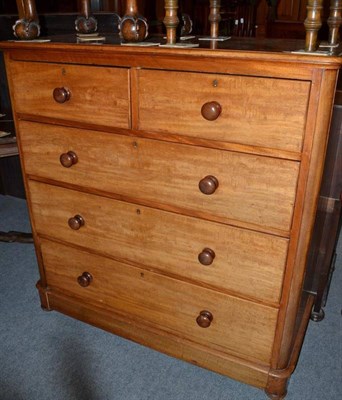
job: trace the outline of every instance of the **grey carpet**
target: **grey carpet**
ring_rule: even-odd
[[[128,341],[55,312],[45,312],[41,310],[35,285],[38,275],[33,245],[0,243],[0,400],[205,400],[261,400],[267,398],[262,391],[206,370],[172,358]],[[342,375],[341,322],[342,244],[340,239],[339,254],[327,306],[325,319],[319,323],[310,322],[298,366],[290,382],[287,400],[309,400],[342,399],[341,379]],[[25,201],[0,195],[0,230],[30,230]]]

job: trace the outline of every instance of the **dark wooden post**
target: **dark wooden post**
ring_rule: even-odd
[[[127,42],[141,42],[147,37],[148,33],[148,25],[146,19],[140,15],[138,11],[137,0],[127,0],[126,5],[126,10],[125,14],[120,23],[120,33],[123,39]]]
[[[83,34],[92,33],[96,32],[97,28],[97,21],[93,15],[92,16],[91,11],[90,0],[79,0],[79,6],[80,14],[77,18],[75,22],[75,25],[76,31]]]
[[[210,35],[213,39],[218,37],[219,29],[219,23],[221,20],[220,10],[221,4],[221,0],[210,0],[210,12],[209,16],[210,28]]]
[[[32,40],[37,38],[40,34],[40,28],[38,16],[36,9],[35,0],[16,0],[18,10],[19,18],[13,27],[14,34],[18,39],[25,40]]]
[[[321,13],[323,6],[323,0],[308,0],[307,11],[307,17],[304,23],[306,30],[306,35],[305,50],[309,52],[315,51],[317,48],[317,35],[320,28],[322,24],[321,19]]]
[[[165,14],[164,23],[166,27],[167,33],[167,44],[173,45],[176,44],[176,30],[179,23],[179,19],[177,15],[178,7],[178,0],[165,0]]]
[[[341,16],[342,6],[342,0],[331,0],[330,9],[330,15],[327,22],[328,22],[329,30],[329,45],[336,46],[339,42],[339,29],[341,25],[342,20]]]

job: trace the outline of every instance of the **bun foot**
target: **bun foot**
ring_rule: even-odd
[[[323,320],[325,316],[325,313],[323,309],[321,308],[318,312],[314,311],[314,307],[311,312],[310,319],[315,322],[319,322]]]
[[[52,309],[50,306],[48,296],[48,288],[43,286],[41,281],[38,281],[36,285],[36,287],[37,287],[40,299],[41,307],[43,311],[52,311]]]
[[[31,20],[33,21],[22,19],[16,21],[15,25],[13,26],[14,36],[20,40],[33,40],[39,37],[40,35],[40,27],[38,23],[38,22]]]
[[[268,393],[267,391],[265,392],[268,398],[275,400],[280,400],[285,399],[285,398],[287,394],[287,392],[286,392],[283,394],[278,394]]]
[[[265,387],[265,392],[268,397],[269,398],[275,400],[281,400],[286,398],[287,392],[288,377],[281,377],[270,376],[268,382],[266,389]]]
[[[51,309],[46,307],[45,305],[41,304],[41,309],[46,312],[50,312],[53,310]]]

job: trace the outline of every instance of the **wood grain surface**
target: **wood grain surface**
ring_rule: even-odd
[[[138,75],[139,83],[138,87],[139,105],[139,129],[160,132],[179,133],[184,135],[223,141],[294,151],[301,151],[305,125],[310,83],[305,81],[297,81],[239,76],[230,76],[215,74],[201,74],[182,72],[139,70]],[[206,121],[201,114],[201,108],[205,103],[215,101],[221,104],[222,110],[220,117],[214,121]]]
[[[113,68],[86,66],[76,66],[64,64],[17,62],[11,62],[10,66],[13,85],[13,101],[16,112],[29,113],[39,116],[46,116],[60,118],[67,118],[73,121],[89,122],[124,128],[130,128],[129,81],[129,70],[124,68]],[[69,100],[62,104],[57,103],[53,97],[54,88],[67,88],[71,94]]]
[[[193,215],[204,213],[207,218],[215,217],[239,225],[239,221],[269,230],[276,229],[289,233],[291,226],[292,216],[299,166],[298,162],[289,161],[238,153],[130,137],[33,123],[21,121],[19,125],[24,155],[25,170],[29,174],[49,178],[60,181],[128,196],[134,199],[144,199],[159,205],[168,205],[180,208]],[[213,195],[204,195],[198,188],[200,180],[209,175],[213,175],[219,180],[219,186]],[[78,157],[78,163],[70,168],[64,168],[60,163],[59,158],[61,154],[68,151],[74,151]]]
[[[287,251],[287,240],[271,236],[214,223],[132,204],[31,181],[29,185],[33,214],[37,231],[41,234],[87,248],[118,259],[152,268],[166,274],[170,274],[231,293],[275,304],[278,303]],[[203,248],[212,248],[216,255],[211,266],[203,266],[197,259]],[[82,215],[85,225],[76,231],[69,228],[68,219],[76,215]]]
[[[227,350],[240,355],[249,359],[257,359],[265,363],[269,362],[272,346],[276,322],[277,310],[258,304],[251,305],[250,302],[202,288],[144,270],[117,263],[107,259],[48,242],[43,241],[42,250],[48,285],[52,288],[57,288],[64,292],[73,294],[85,301],[92,303],[99,303],[104,309],[112,309],[124,314],[128,318],[132,317],[157,326],[159,328],[215,349]],[[202,310],[209,310],[213,315],[213,320],[209,328],[202,328],[197,325],[196,318]],[[94,281],[86,288],[81,287],[77,281],[77,277],[85,271],[91,273]]]

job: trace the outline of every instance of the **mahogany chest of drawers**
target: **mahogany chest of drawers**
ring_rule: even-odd
[[[328,134],[332,104],[340,60],[333,57],[302,56],[280,52],[198,49],[129,48],[107,45],[96,46],[56,43],[47,44],[3,43],[27,194],[41,277],[38,285],[42,306],[49,310],[56,310],[156,349],[266,390],[271,398],[283,398],[286,393],[286,383],[295,366],[311,309],[313,299],[302,291],[308,247],[314,220]]]

